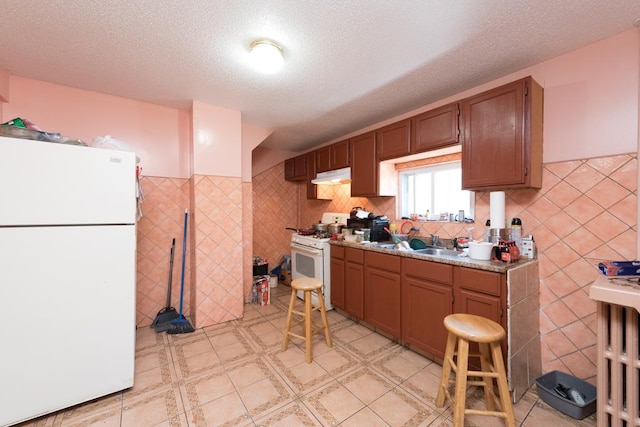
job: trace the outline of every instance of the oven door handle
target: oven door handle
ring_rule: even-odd
[[[323,255],[322,250],[318,250],[310,249],[300,245],[293,243],[292,242],[291,247],[291,248],[299,252],[312,257],[322,257]]]

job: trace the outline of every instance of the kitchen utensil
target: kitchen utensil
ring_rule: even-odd
[[[175,248],[175,238],[173,238],[170,253],[170,267],[169,271],[167,295],[166,302],[166,306],[158,312],[154,320],[151,325],[151,327],[155,328],[156,332],[160,332],[165,331],[171,327],[171,322],[180,316],[179,315],[175,308],[171,306],[172,282]]]
[[[493,243],[489,242],[469,242],[468,247],[469,245],[469,258],[477,260],[490,260],[492,255]]]
[[[312,226],[315,231],[320,232],[327,232],[328,230],[328,223],[322,223],[320,220],[318,223],[314,223]]]
[[[316,233],[316,230],[312,228],[300,228],[302,229],[287,227],[284,229],[294,231],[301,235],[312,235]]]
[[[410,248],[415,250],[420,249],[424,249],[428,246],[426,244],[423,240],[416,238],[414,238],[409,241]]]
[[[188,320],[183,314],[184,284],[186,254],[187,225],[188,215],[188,210],[185,208],[184,223],[184,227],[182,250],[182,261],[181,284],[180,298],[179,313],[179,317],[171,322],[171,326],[167,331],[168,334],[174,334],[191,333],[195,330]]]
[[[412,230],[410,229],[414,228],[413,223],[410,221],[404,221],[401,226],[400,229],[400,233],[405,234],[407,234]]]
[[[332,234],[340,234],[345,226],[345,224],[344,224],[336,222],[328,225],[328,232]]]

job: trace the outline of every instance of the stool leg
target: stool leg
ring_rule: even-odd
[[[292,318],[295,305],[296,295],[296,290],[292,289],[289,307],[284,334],[282,346],[281,350],[285,352],[288,346],[289,334]]]
[[[324,329],[325,337],[326,342],[328,347],[332,347],[332,342],[328,322],[325,306],[324,297],[322,289],[317,290],[320,307],[320,310]]]
[[[466,400],[466,389],[468,365],[469,342],[460,338],[458,340],[458,346],[456,368],[456,378],[455,393],[454,412],[453,423],[454,427],[462,427],[464,424],[464,419]]]
[[[305,329],[306,361],[307,363],[311,363],[312,359],[312,323],[311,314],[312,298],[311,291],[304,291],[304,301],[305,309],[304,307],[305,319]]]
[[[436,407],[441,407],[444,405],[447,387],[448,387],[451,370],[451,365],[455,349],[456,339],[455,335],[448,333],[447,341],[443,363],[440,385],[439,386],[436,401]]]
[[[503,361],[501,347],[499,342],[490,343],[494,366],[498,374],[497,384],[500,395],[500,401],[502,409],[506,416],[506,422],[509,427],[515,427],[515,421],[514,414],[507,382],[505,369]]]
[[[493,379],[489,377],[483,377],[484,386],[485,402],[487,410],[491,411],[495,411],[495,400],[494,402],[495,395],[493,385]],[[481,364],[481,368],[483,372],[491,372],[496,370],[491,368],[491,354],[489,348],[489,344],[485,343],[479,343],[480,357]]]

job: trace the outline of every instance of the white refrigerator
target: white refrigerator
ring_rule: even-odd
[[[0,137],[0,320],[0,426],[11,425],[133,386],[135,346],[136,214],[135,153]]]

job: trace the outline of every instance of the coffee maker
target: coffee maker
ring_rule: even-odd
[[[356,230],[361,229],[370,229],[370,241],[377,242],[387,241],[391,240],[391,235],[383,228],[389,228],[390,222],[386,216],[378,216],[372,219],[366,218],[362,219],[358,218],[347,218],[347,228]]]

